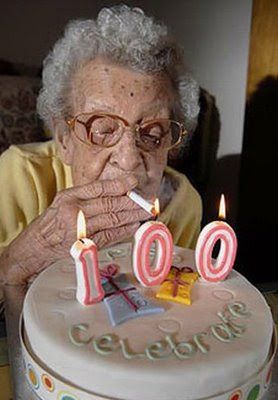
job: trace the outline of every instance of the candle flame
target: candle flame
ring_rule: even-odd
[[[226,207],[224,194],[221,194],[221,197],[219,205],[219,212],[218,214],[219,218],[224,219],[226,219]]]
[[[86,236],[86,223],[84,214],[81,209],[78,213],[77,220],[77,239],[85,238]]]
[[[159,200],[157,197],[154,202],[153,213],[155,216],[159,215],[160,213],[160,207]]]

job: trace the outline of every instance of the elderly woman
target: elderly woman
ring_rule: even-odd
[[[124,6],[101,9],[96,20],[73,21],[68,24],[64,35],[56,44],[44,63],[42,88],[38,100],[38,112],[49,130],[53,133],[54,141],[17,146],[13,146],[4,153],[0,160],[0,178],[1,188],[0,211],[1,220],[0,233],[0,278],[6,284],[21,284],[54,262],[69,255],[69,248],[76,239],[76,223],[78,210],[83,209],[87,222],[87,236],[92,237],[99,247],[128,239],[138,228],[141,222],[149,218],[148,214],[127,197],[126,193],[133,188],[149,201],[159,196],[162,211],[160,218],[171,230],[175,244],[193,248],[199,229],[201,214],[201,204],[199,196],[186,177],[166,166],[169,150],[183,143],[184,137],[195,129],[198,112],[198,86],[184,69],[181,52],[165,26],[146,16],[141,9]]]

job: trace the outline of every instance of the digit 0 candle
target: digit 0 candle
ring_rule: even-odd
[[[141,226],[136,232],[134,237],[133,256],[133,271],[138,281],[144,286],[153,286],[161,284],[166,278],[170,270],[172,262],[173,244],[172,236],[169,230],[163,223],[156,221],[148,221]],[[151,245],[157,242],[154,265],[151,265],[150,257]],[[155,214],[159,214],[159,204],[157,199],[155,205]]]
[[[233,267],[236,255],[237,247],[237,239],[234,231],[229,224],[221,220],[214,221],[205,226],[201,232],[197,242],[195,253],[195,261],[197,269],[200,275],[205,281],[212,282],[216,282],[224,280],[230,273]],[[225,219],[226,215],[224,195],[222,193],[219,209],[219,218]],[[212,253],[218,239],[220,242],[220,249],[217,258],[213,262]]]
[[[77,240],[71,247],[70,253],[75,262],[77,282],[77,287],[76,298],[81,304],[86,306],[97,303],[103,299],[104,295],[104,291],[102,287],[99,269],[98,260],[97,247],[91,239],[86,238],[86,227],[85,218],[83,212],[80,210],[78,214],[77,223]]]

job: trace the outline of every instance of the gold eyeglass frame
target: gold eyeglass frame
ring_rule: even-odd
[[[183,124],[177,121],[171,119],[165,118],[161,118],[149,120],[141,124],[131,124],[126,120],[120,116],[113,114],[101,112],[88,112],[84,113],[80,113],[76,115],[76,116],[65,120],[67,124],[74,133],[76,138],[83,143],[89,146],[93,145],[93,143],[88,141],[83,140],[79,138],[75,131],[75,127],[76,121],[86,127],[86,131],[88,134],[88,130],[85,122],[77,120],[82,114],[82,116],[86,115],[91,116],[96,115],[102,117],[106,116],[116,120],[116,119],[122,121],[125,127],[131,128],[138,134],[139,129],[143,126],[149,124],[156,122],[163,121],[173,122],[178,125],[180,129],[180,133],[177,142],[169,147],[165,147],[168,151],[178,146],[182,141],[185,136],[188,135],[188,131],[184,128]],[[123,135],[124,130],[116,142],[111,145],[107,145],[95,144],[100,147],[107,148],[115,146],[121,139]]]

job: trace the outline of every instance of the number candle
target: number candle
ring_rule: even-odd
[[[153,286],[161,284],[166,278],[171,268],[173,248],[173,242],[171,234],[167,227],[163,223],[156,221],[148,221],[141,226],[136,232],[134,237],[133,256],[133,271],[138,281],[144,286]],[[156,242],[157,244],[154,262],[154,266],[151,265],[150,258],[151,245]],[[155,203],[155,214],[159,214],[159,205],[158,200]]]
[[[83,212],[79,210],[77,221],[77,236],[78,240],[72,245],[70,252],[75,262],[77,282],[77,289],[76,298],[81,304],[87,306],[98,302],[102,300],[104,296],[104,291],[101,284],[100,271],[99,273],[98,260],[97,247],[93,241],[85,237],[86,235],[86,229],[85,218]]]
[[[206,281],[211,282],[217,282],[225,279],[233,268],[237,249],[237,241],[235,233],[231,226],[222,220],[218,220],[210,223],[203,228],[198,239],[195,252],[195,260],[197,269],[202,278]],[[225,204],[224,195],[222,195],[220,200],[219,215],[220,218],[225,218]],[[214,263],[212,260],[212,253],[216,243],[220,239],[220,251]]]

